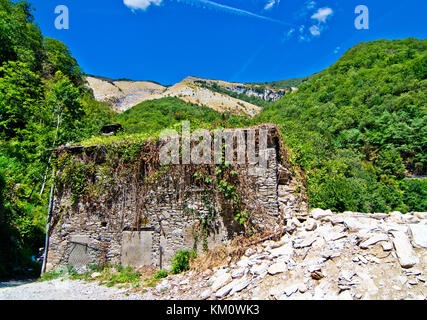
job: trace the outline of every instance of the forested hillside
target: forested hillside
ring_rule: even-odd
[[[294,153],[294,161],[306,170],[310,201],[312,206],[339,211],[388,212],[392,210],[427,211],[427,180],[407,178],[425,175],[427,170],[427,116],[426,112],[427,94],[427,40],[407,39],[393,41],[383,40],[359,44],[347,52],[331,67],[317,74],[299,87],[298,91],[284,97],[276,103],[265,108],[257,121],[274,122],[281,125],[286,143]]]
[[[35,23],[30,5],[22,0],[16,3],[6,0],[0,0],[0,194],[0,277],[12,274],[37,274],[40,270],[33,261],[39,250],[44,244],[44,229],[47,212],[47,202],[49,187],[44,187],[51,176],[49,165],[49,149],[62,144],[87,138],[99,131],[99,126],[107,122],[112,114],[107,106],[100,104],[93,99],[91,93],[83,86],[84,82],[82,71],[66,46],[59,41],[44,37]]]

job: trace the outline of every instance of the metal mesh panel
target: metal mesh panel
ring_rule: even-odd
[[[71,251],[68,260],[68,264],[72,265],[73,267],[78,268],[86,266],[91,264],[95,262],[93,257],[95,253],[93,249],[90,248],[86,245],[78,243],[72,243],[71,246]]]

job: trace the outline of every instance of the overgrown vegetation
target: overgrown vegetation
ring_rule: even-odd
[[[171,274],[179,274],[183,272],[188,271],[190,268],[190,260],[191,258],[195,258],[197,256],[195,252],[193,251],[185,250],[181,250],[183,251],[178,251],[172,260]]]
[[[112,113],[107,106],[96,102],[89,91],[83,86],[84,82],[82,71],[66,46],[59,41],[44,37],[35,23],[30,4],[25,1],[0,0],[0,176],[2,176],[2,204],[0,210],[0,278],[13,275],[34,276],[39,274],[40,266],[36,264],[35,260],[44,244],[44,231],[46,219],[48,185],[50,176],[50,154],[47,150],[63,144],[88,138],[99,132],[99,127],[111,121]]]
[[[427,120],[426,108],[427,40],[407,39],[391,41],[383,40],[359,44],[344,54],[342,58],[331,67],[319,73],[299,87],[298,91],[286,96],[276,103],[265,108],[256,121],[263,122],[274,122],[281,125],[285,143],[294,152],[293,161],[304,168],[307,174],[307,184],[311,206],[337,211],[386,212],[393,210],[409,211],[414,210],[427,211],[425,199],[426,189],[425,181],[406,179],[407,175],[425,175],[427,168],[426,154]]]

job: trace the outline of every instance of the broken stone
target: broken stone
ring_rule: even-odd
[[[359,244],[362,249],[367,249],[371,246],[379,242],[386,241],[389,239],[387,235],[385,234],[379,233],[381,234],[376,234]]]
[[[413,215],[422,220],[427,220],[427,212],[414,212]]]
[[[311,246],[317,239],[317,237],[315,236],[310,236],[308,237],[307,237],[296,239],[292,241],[293,245],[294,248],[299,249]]]
[[[427,248],[427,225],[419,225],[411,224],[410,226],[409,224],[409,229],[412,236],[413,241],[416,247]]]
[[[240,268],[236,270],[234,270],[231,274],[231,275],[233,279],[242,277],[245,273],[246,268]]]
[[[312,218],[309,218],[305,221],[304,226],[306,231],[313,231],[317,228],[317,224],[316,220]]]
[[[339,277],[347,281],[351,281],[351,280],[356,274],[356,272],[352,270],[342,270],[340,273]]]
[[[223,287],[216,292],[215,297],[221,299],[219,298],[223,298],[229,294],[233,288],[233,283],[229,283],[229,284]]]
[[[223,274],[216,278],[212,285],[212,291],[217,291],[221,288],[225,286],[232,281],[232,278],[230,274],[228,273],[224,274]]]
[[[296,285],[292,285],[285,288],[284,290],[284,294],[289,297],[290,296],[295,293],[299,290],[299,286],[297,283]]]
[[[247,277],[244,277],[244,278],[232,281],[232,289],[230,293],[231,295],[235,293],[237,293],[243,290],[248,287],[248,286],[251,282],[251,279]]]
[[[347,237],[347,234],[344,232],[334,232],[324,235],[325,240],[328,241],[334,241]]]
[[[275,275],[281,273],[283,273],[287,271],[287,265],[284,263],[276,263],[272,265],[268,268],[268,273],[271,275]]]
[[[407,214],[403,215],[402,219],[404,223],[409,224],[416,224],[420,222],[420,219],[415,216],[411,214]]]
[[[278,248],[270,250],[271,256],[275,257],[284,256],[290,256],[293,254],[294,250],[290,242]]]
[[[393,249],[393,245],[392,243],[388,241],[383,241],[385,242],[381,242],[381,245],[384,251],[391,251]]]
[[[310,213],[311,217],[316,220],[319,220],[325,217],[332,216],[333,214],[331,210],[325,210],[317,208],[318,209],[313,209]]]
[[[321,271],[321,267],[317,265],[309,265],[307,270],[308,270],[309,273],[313,273],[317,271],[321,272],[319,271]]]
[[[411,286],[418,285],[418,281],[415,279],[410,279],[408,282],[408,284],[413,285]]]
[[[388,220],[394,222],[398,223],[402,223],[403,221],[402,217],[402,213],[399,211],[395,211],[390,213],[389,214]]]
[[[306,284],[302,283],[298,286],[298,289],[300,293],[304,293],[308,291],[308,288]]]
[[[393,242],[396,252],[400,265],[404,268],[410,268],[417,264],[419,261],[408,238],[405,233],[397,231],[392,231],[393,238]]]
[[[200,298],[202,300],[206,300],[206,299],[210,298],[211,294],[212,296],[212,291],[211,289],[207,289],[205,290],[201,293]]]
[[[263,275],[267,273],[268,265],[268,263],[261,263],[263,264],[257,265],[252,267],[250,271],[253,275]]]

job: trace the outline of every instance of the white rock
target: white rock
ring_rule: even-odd
[[[397,231],[392,231],[393,238],[393,242],[396,252],[400,265],[404,268],[410,268],[417,264],[419,260],[414,251],[409,239],[405,233]]]
[[[365,232],[369,232],[374,230],[378,228],[378,220],[365,217],[355,217],[349,216],[347,217],[343,217],[343,222],[350,232],[358,232],[366,228]]]
[[[343,269],[345,270],[341,270],[339,277],[349,282],[350,282],[352,278],[356,275],[356,272],[353,270]]]
[[[380,233],[374,235],[368,239],[359,244],[362,249],[367,249],[372,245],[376,244],[376,243],[389,240],[388,236],[386,234]]]
[[[427,225],[419,225],[411,224],[410,226],[409,224],[409,229],[412,236],[413,241],[416,247],[427,248]]]
[[[295,284],[297,285],[292,285],[285,288],[284,291],[284,292],[288,297],[295,293],[299,290],[299,284]]]
[[[381,245],[384,251],[391,251],[393,249],[393,245],[392,243],[388,241],[383,241],[385,242],[381,242]]]
[[[259,265],[253,266],[250,270],[250,272],[254,275],[263,275],[267,273],[268,266],[269,264],[265,262]]]
[[[225,286],[232,281],[232,278],[230,274],[228,273],[221,275],[215,279],[211,287],[212,289],[212,291],[217,291],[221,288]]]
[[[247,277],[245,277],[240,279],[232,281],[232,287],[233,287],[230,293],[231,295],[237,292],[239,292],[245,289],[251,283],[251,279]]]
[[[205,290],[201,293],[200,298],[201,300],[205,300],[209,298],[212,294],[212,290],[210,288]]]
[[[292,241],[293,243],[293,247],[297,249],[308,247],[312,245],[317,239],[317,236],[306,236],[308,237],[298,238]]]
[[[420,222],[420,219],[417,217],[411,214],[407,214],[403,215],[402,219],[404,223],[409,224],[416,224]]]
[[[247,268],[248,266],[252,266],[253,264],[253,263],[249,258],[244,256],[245,257],[243,257],[235,264],[239,267],[243,268]]]
[[[234,270],[231,274],[231,275],[233,279],[242,277],[245,273],[246,268],[241,268]]]
[[[230,293],[233,288],[232,283],[230,283],[228,284],[217,291],[215,295],[216,297],[217,298],[222,298],[226,296]]]
[[[348,290],[346,290],[344,291],[338,295],[338,300],[353,300],[353,297],[350,291]]]
[[[413,215],[422,220],[427,220],[427,212],[414,212]]]
[[[333,214],[333,213],[330,209],[326,210],[321,209],[317,208],[318,209],[313,209],[310,213],[311,217],[314,219],[319,220],[325,217],[332,216]]]
[[[294,217],[289,221],[289,225],[292,226],[298,227],[302,227],[302,223],[296,218]]]
[[[330,241],[334,241],[347,237],[347,234],[344,232],[331,232],[331,233],[324,235],[325,240],[329,242]]]
[[[291,243],[290,242],[278,248],[272,249],[271,248],[270,252],[273,257],[286,256],[290,256],[293,254],[294,250]]]
[[[395,211],[390,213],[389,212],[389,217],[387,219],[390,221],[398,223],[402,223],[403,221],[402,217],[402,213],[399,211]]]
[[[312,218],[309,218],[305,221],[304,226],[306,231],[313,231],[317,228],[317,224],[316,220]]]
[[[281,273],[283,273],[287,271],[287,266],[286,264],[282,262],[283,263],[276,263],[272,265],[268,268],[268,273],[271,275],[275,275]]]

